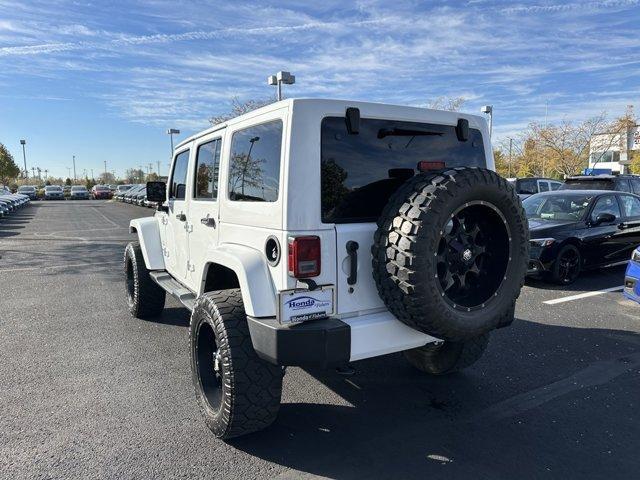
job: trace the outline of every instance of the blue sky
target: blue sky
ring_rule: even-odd
[[[182,129],[181,138],[208,126],[207,118],[228,110],[231,97],[264,98],[273,93],[265,78],[278,70],[289,70],[297,76],[297,85],[285,88],[288,96],[360,99],[421,106],[440,96],[467,98],[464,110],[478,113],[481,104],[494,104],[496,141],[521,130],[531,121],[543,121],[548,102],[548,120],[583,119],[606,110],[612,117],[623,112],[627,104],[638,104],[640,89],[640,0],[613,0],[582,2],[512,2],[473,0],[462,2],[374,1],[270,2],[266,1],[110,2],[0,0],[0,139],[23,164],[19,138],[27,138],[27,163],[64,177],[75,153],[79,176],[84,169],[102,172],[104,160],[120,176],[126,168],[161,161],[161,173],[166,174],[169,151],[168,126]]]

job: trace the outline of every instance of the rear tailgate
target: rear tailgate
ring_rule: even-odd
[[[376,228],[376,223],[353,223],[351,224],[337,224],[335,228],[336,234],[337,280],[336,284],[337,314],[345,315],[353,314],[357,312],[362,313],[375,309],[386,308],[378,294],[372,272],[371,249]],[[347,250],[347,244],[351,241],[357,243],[356,258],[357,265],[355,283],[349,284],[349,279],[351,272],[351,258]]]

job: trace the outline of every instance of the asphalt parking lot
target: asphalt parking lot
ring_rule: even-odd
[[[638,413],[640,385],[640,306],[624,300],[619,291],[590,295],[592,291],[622,286],[624,267],[584,275],[567,290],[532,281],[523,289],[513,327],[495,332],[486,355],[467,372],[446,378],[432,378],[413,370],[399,354],[355,363],[356,375],[344,378],[335,372],[289,368],[284,382],[283,403],[277,423],[263,432],[225,444],[212,436],[199,416],[191,385],[187,345],[188,312],[171,299],[162,318],[155,322],[135,320],[128,315],[121,274],[122,247],[131,239],[127,229],[129,219],[152,214],[152,210],[108,201],[38,202],[0,223],[0,477],[7,478],[449,478],[636,478],[640,467],[640,417]]]

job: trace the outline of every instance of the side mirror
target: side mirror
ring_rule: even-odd
[[[614,215],[610,213],[602,213],[598,214],[594,222],[595,225],[599,225],[603,223],[610,223],[615,221],[616,219],[615,215]]]
[[[166,201],[166,183],[159,181],[152,181],[146,183],[146,190],[147,200],[151,202],[155,202],[161,204]]]

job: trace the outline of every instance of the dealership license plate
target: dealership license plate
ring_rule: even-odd
[[[281,291],[278,296],[278,306],[277,317],[280,323],[284,324],[304,322],[310,320],[328,317],[334,314],[334,288],[331,286],[324,286],[312,291],[305,289],[297,289]]]

